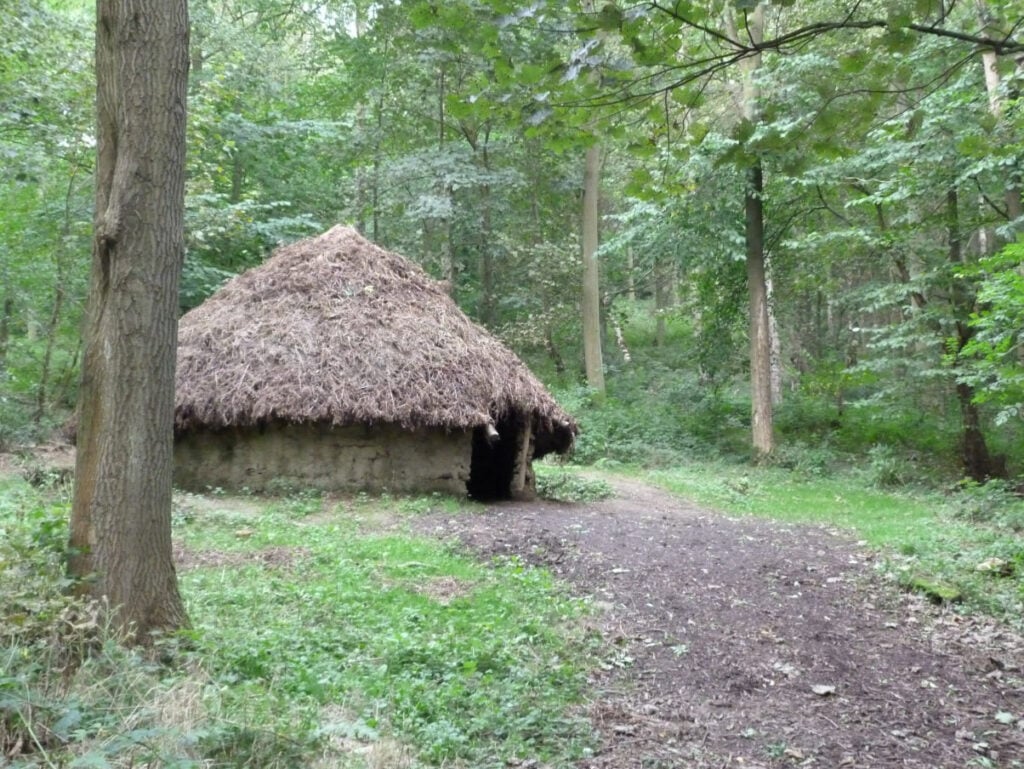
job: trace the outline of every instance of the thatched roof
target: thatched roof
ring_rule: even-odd
[[[326,422],[335,425],[394,423],[407,427],[471,428],[495,422],[513,413],[538,416],[537,454],[569,449],[577,426],[513,352],[464,315],[440,284],[409,260],[371,244],[351,228],[338,226],[323,234],[277,249],[265,263],[240,275],[180,319],[177,374],[175,432],[287,422]]]

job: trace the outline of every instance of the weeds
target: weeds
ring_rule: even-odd
[[[332,510],[318,494],[266,500],[180,496],[175,505],[176,536],[194,552],[252,554],[253,560],[198,567],[180,575],[194,629],[163,641],[151,655],[124,649],[97,607],[66,597],[63,573],[67,504],[22,481],[0,486],[0,763],[14,767],[260,767],[408,768],[426,764],[493,766],[529,759],[560,767],[585,754],[593,742],[588,722],[572,710],[582,697],[594,639],[575,629],[586,605],[566,595],[547,573],[514,562],[480,565],[440,543],[400,534],[367,536],[340,506]],[[442,499],[394,501],[412,513],[448,506]],[[382,505],[369,498],[352,503],[358,508]],[[260,560],[269,547],[281,557]]]
[[[580,502],[590,502],[608,498],[614,494],[611,486],[602,479],[585,477],[577,472],[555,465],[535,464],[537,492],[540,497],[555,501],[575,503]]]
[[[200,570],[182,577],[199,645],[212,666],[211,673],[222,686],[247,693],[275,691],[289,701],[307,701],[321,707],[340,702],[352,713],[356,731],[392,733],[417,747],[430,762],[461,760],[482,766],[529,756],[560,762],[579,755],[590,739],[585,722],[566,716],[569,706],[583,694],[582,639],[571,640],[572,623],[584,607],[560,592],[546,573],[513,564],[482,567],[433,542],[402,536],[355,536],[354,526],[344,520],[296,531],[269,520],[264,539],[280,546],[302,545],[309,555],[300,556],[285,571],[252,566],[231,570]],[[443,601],[424,587],[442,576],[463,586]],[[222,541],[214,525],[196,534],[212,542]]]

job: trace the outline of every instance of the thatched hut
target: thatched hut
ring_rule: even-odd
[[[180,320],[175,415],[175,480],[183,488],[219,487],[264,490],[282,484],[331,489],[451,492],[485,498],[528,496],[535,486],[531,460],[571,448],[577,426],[515,355],[461,312],[443,287],[418,266],[365,240],[354,229],[338,226],[322,235],[280,248],[263,264],[238,276]]]

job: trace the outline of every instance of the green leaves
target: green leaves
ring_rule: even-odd
[[[614,3],[610,2],[603,5],[597,16],[597,21],[600,29],[612,31],[619,30],[622,26],[624,18],[623,11]]]

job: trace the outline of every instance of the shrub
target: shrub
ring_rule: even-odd
[[[614,494],[612,488],[604,480],[588,478],[560,467],[542,464],[535,465],[537,476],[537,489],[539,496],[546,499],[563,502],[590,502],[608,498]]]
[[[914,479],[916,473],[910,463],[891,446],[879,443],[868,451],[868,462],[865,468],[867,480],[873,485],[880,488],[898,488],[906,485]]]
[[[966,478],[959,484],[953,502],[952,508],[954,516],[974,522],[988,524],[1018,532],[1024,531],[1024,499],[1017,488],[1005,481],[993,480],[983,484]]]

